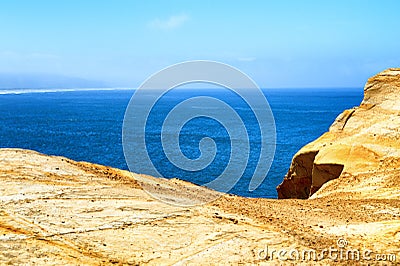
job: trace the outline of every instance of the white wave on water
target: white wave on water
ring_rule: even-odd
[[[38,93],[46,93],[65,92],[86,91],[106,91],[127,90],[133,90],[131,91],[135,90],[131,88],[49,88],[47,89],[0,89],[0,95],[13,94],[17,94]]]

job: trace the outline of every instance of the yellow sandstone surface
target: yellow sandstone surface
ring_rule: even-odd
[[[379,265],[384,257],[387,262],[400,263],[400,208],[398,175],[399,171],[399,144],[398,137],[400,104],[394,104],[394,100],[399,98],[399,70],[392,69],[370,79],[366,87],[366,95],[361,107],[346,112],[336,120],[330,131],[315,142],[304,147],[295,157],[288,175],[283,183],[304,184],[309,187],[300,189],[289,186],[282,195],[290,197],[309,196],[311,190],[323,186],[308,199],[253,199],[217,193],[176,179],[169,180],[136,174],[95,164],[73,161],[66,158],[44,155],[33,151],[17,149],[0,149],[0,265],[248,265]],[[339,250],[357,250],[368,255],[357,260],[336,255],[329,256],[322,251],[329,248]],[[186,202],[199,203],[208,199],[215,199],[206,204],[199,204],[193,207],[182,207]],[[144,187],[158,198],[177,203],[172,205],[156,199],[142,189]],[[301,256],[288,258],[288,251],[298,251]],[[315,261],[307,256],[313,249],[318,256]],[[293,183],[289,178],[301,180]]]
[[[364,98],[360,106],[346,111],[339,115],[330,128],[329,131],[313,142],[300,149],[294,157],[288,173],[277,189],[279,198],[320,198],[328,195],[332,196],[363,199],[371,198],[378,199],[400,199],[400,193],[400,69],[388,69],[369,79],[364,88]]]
[[[281,261],[274,255],[273,259],[266,259],[265,251],[294,249],[300,251],[316,250],[319,255],[324,248],[338,248],[337,239],[346,239],[349,248],[368,249],[380,254],[391,254],[400,257],[400,199],[347,199],[328,195],[317,199],[297,200],[252,199],[229,195],[224,195],[208,204],[191,207],[174,206],[155,199],[141,189],[141,185],[154,186],[154,190],[179,203],[191,198],[195,194],[207,197],[215,192],[196,187],[198,192],[193,193],[194,186],[183,181],[158,179],[93,164],[72,161],[66,158],[49,156],[26,150],[10,149],[0,149],[0,265],[112,265],[212,265],[241,264],[291,265],[300,263],[322,265],[352,264],[357,265],[359,261],[345,260],[334,262],[328,258],[319,261],[309,260],[307,254],[304,260]]]

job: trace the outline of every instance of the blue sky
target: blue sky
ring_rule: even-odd
[[[151,74],[169,65],[183,61],[199,59],[220,61],[237,67],[249,75],[262,87],[361,87],[370,76],[386,68],[400,66],[400,21],[399,17],[400,1],[214,1],[150,1],[58,0],[15,0],[0,2],[0,73],[24,74],[29,73],[41,73],[63,75],[103,81],[113,86],[137,87]]]

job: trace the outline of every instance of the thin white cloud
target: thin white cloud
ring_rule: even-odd
[[[256,58],[254,57],[240,57],[242,58],[237,58],[238,61],[245,62],[251,62],[256,60]]]
[[[40,53],[34,52],[36,53],[32,53],[28,55],[30,58],[37,59],[43,59],[54,60],[59,59],[61,58],[57,55],[46,53]]]
[[[30,60],[34,59],[55,60],[61,58],[58,56],[53,54],[47,53],[36,52],[28,53],[20,53],[12,51],[0,51],[0,59],[2,59],[6,58],[16,60]]]
[[[177,28],[183,25],[189,18],[190,17],[185,14],[181,14],[179,15],[175,15],[171,16],[168,18],[163,20],[158,18],[155,19],[149,23],[149,26],[153,28],[164,30],[169,30]]]

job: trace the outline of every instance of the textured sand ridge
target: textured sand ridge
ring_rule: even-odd
[[[394,111],[399,105],[392,102],[399,94],[398,78],[399,71],[392,69],[370,79],[366,87],[366,95],[362,105],[354,110],[345,111],[336,121],[329,132],[316,141],[304,147],[295,157],[288,175],[280,189],[280,196],[293,197],[308,197],[313,190],[317,191],[308,199],[252,199],[218,193],[175,179],[169,180],[136,174],[108,167],[82,162],[76,162],[62,157],[48,156],[33,151],[16,149],[0,149],[0,264],[23,265],[222,265],[230,264],[302,265],[378,265],[384,255],[386,260],[385,265],[400,263],[400,208],[398,175],[399,169],[399,149],[397,137],[399,111]],[[318,257],[318,262],[308,258],[287,260],[287,254],[278,259],[276,250],[315,251],[320,255],[323,249],[338,248],[338,238],[343,250],[372,251],[368,259],[355,260],[340,258]],[[215,193],[221,196],[207,204],[193,207],[179,207],[180,203],[190,201],[194,203],[215,198]],[[165,198],[177,205],[167,204],[150,196],[142,187],[161,198]],[[396,262],[387,263],[390,258]]]
[[[158,179],[146,176],[140,176],[123,171],[93,164],[76,162],[60,157],[52,157],[26,150],[0,149],[0,264],[15,264],[92,265],[105,264],[134,265],[138,264],[167,265],[206,264],[210,265],[271,262],[264,259],[261,250],[276,249],[320,250],[330,247],[337,247],[336,240],[344,237],[353,248],[369,248],[376,252],[400,255],[400,201],[396,199],[383,199],[351,200],[328,196],[310,200],[295,200],[249,199],[236,196],[224,195],[210,204],[187,208],[169,205],[153,198],[141,189],[140,183],[147,182],[178,202],[190,196],[182,192],[193,186],[182,181]],[[326,259],[313,264],[338,264]],[[274,263],[290,264],[297,261],[286,262],[273,259]],[[206,195],[213,192],[200,188]],[[349,263],[342,260],[343,265]]]

